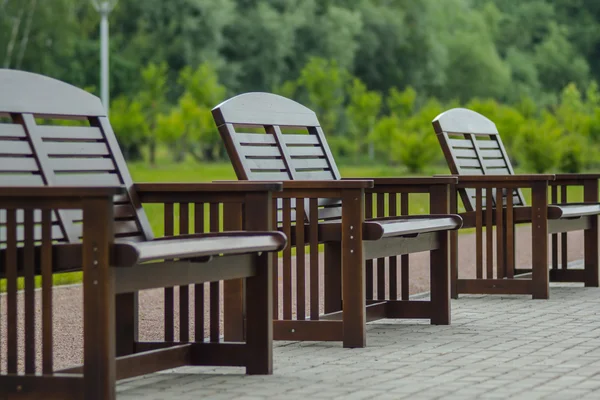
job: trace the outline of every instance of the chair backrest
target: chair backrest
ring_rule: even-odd
[[[124,185],[128,190],[128,195],[115,197],[115,232],[118,240],[138,241],[152,239],[152,233],[148,220],[134,191],[132,180],[103,106],[97,97],[71,85],[45,76],[17,70],[0,69],[0,186],[93,186]],[[53,214],[53,239],[59,242],[78,242],[82,236],[81,212],[58,210]],[[6,242],[6,211],[0,214],[0,246]],[[17,214],[17,226],[18,241],[23,239],[23,214]],[[35,215],[36,239],[40,237],[39,229],[40,215]]]
[[[432,122],[437,136],[452,174],[463,175],[513,175],[514,171],[495,124],[489,119],[474,111],[462,108],[455,108],[438,115]],[[473,211],[475,207],[475,189],[460,190],[461,197],[467,211]],[[521,189],[513,191],[513,205],[526,205]],[[496,207],[495,192],[491,204]],[[503,200],[506,205],[506,194],[503,194]],[[487,206],[485,197],[482,205]]]
[[[224,142],[238,179],[243,180],[275,180],[279,181],[296,180],[340,180],[340,174],[316,115],[312,110],[290,99],[274,94],[257,92],[242,94],[225,101],[212,110],[213,116]],[[333,219],[341,217],[341,208],[339,199],[319,199],[319,220]],[[305,211],[305,219],[310,216]],[[250,129],[256,133],[247,133]],[[279,201],[278,208],[282,207]]]

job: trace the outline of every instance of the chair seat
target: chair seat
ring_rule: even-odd
[[[564,219],[571,218],[576,218],[584,216],[593,215],[600,215],[600,203],[570,203],[568,204],[561,204],[551,205],[560,209],[561,213],[560,218]]]
[[[285,247],[286,241],[284,234],[276,232],[227,232],[225,233],[218,233],[200,234],[161,238],[146,242],[124,242],[114,244],[112,265],[119,267],[133,266],[141,263],[167,259],[199,259],[222,255],[230,255],[269,251],[280,251]]]

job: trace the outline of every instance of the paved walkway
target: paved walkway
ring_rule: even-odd
[[[452,302],[452,326],[439,326],[396,320],[368,324],[368,347],[363,349],[343,349],[339,343],[311,342],[275,342],[274,361],[275,374],[271,376],[245,376],[241,368],[186,367],[121,382],[118,387],[118,399],[303,399],[307,398],[374,399],[465,399],[472,398],[495,399],[515,398],[522,399],[600,399],[600,289],[564,284],[552,284],[550,300],[532,300],[530,296],[464,296]]]

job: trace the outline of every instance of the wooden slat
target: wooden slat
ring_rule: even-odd
[[[267,159],[251,159],[246,159],[247,166],[254,172],[258,172],[254,170],[285,170],[285,165],[282,159],[275,159],[271,158]]]
[[[32,149],[27,141],[17,140],[2,140],[0,143],[0,154],[15,155],[32,155]]]
[[[499,168],[491,168],[487,169],[487,173],[489,175],[509,175],[511,174],[509,169],[505,167],[501,167]],[[487,168],[487,164],[486,167]]]
[[[275,140],[272,135],[263,133],[264,134],[242,133],[236,133],[235,136],[237,140],[241,145],[252,144],[275,144]]]
[[[39,171],[39,167],[36,162],[34,158],[30,157],[0,157],[0,171],[5,172],[30,172]],[[0,146],[2,143],[0,141]]]
[[[105,158],[95,157],[93,158],[88,158],[83,161],[79,159],[65,158],[53,158],[49,159],[49,164],[53,171],[57,172],[80,171],[114,171],[116,168],[111,158]]]
[[[310,316],[311,320],[319,320],[319,314],[320,291],[319,272],[319,260],[318,237],[318,222],[317,218],[310,218],[309,222],[310,226],[309,230],[310,252],[310,308],[311,306]],[[318,213],[318,206],[317,199],[313,199],[311,198],[309,202],[309,215],[313,216]]]
[[[385,258],[378,258],[377,261],[377,299],[381,300],[385,299]],[[382,193],[377,193],[377,217],[385,217],[385,200],[386,194]]]
[[[288,151],[291,157],[321,157],[325,156],[323,149],[321,147],[309,146],[288,146]]]
[[[478,159],[458,159],[457,161],[459,166],[462,168],[467,167],[480,167],[480,163]]]
[[[483,279],[483,232],[482,225],[483,227],[482,218],[483,209],[482,198],[482,188],[475,188],[475,202],[476,224],[476,279]]]
[[[283,306],[283,319],[288,320],[292,319],[292,287],[291,264],[291,256],[292,258],[291,246],[286,246],[283,252],[283,300],[282,298]],[[283,211],[283,232],[287,237],[291,237],[291,208],[289,199],[284,199],[282,213]]]
[[[305,169],[325,169],[329,168],[329,164],[325,158],[293,158],[291,162],[292,166],[298,171]]]
[[[109,150],[106,143],[94,142],[46,142],[44,147],[47,152],[48,156],[89,156],[93,155],[98,156],[105,156],[110,154]]]
[[[561,269],[567,269],[568,263],[568,258],[567,237],[567,233],[565,232],[561,234]],[[567,192],[567,186],[562,184],[561,189],[561,203],[568,203]]]
[[[495,140],[484,140],[478,139],[477,142],[478,147],[483,150],[484,149],[499,149],[499,145],[497,141]]]
[[[241,155],[244,157],[280,157],[281,155],[278,148],[275,146],[241,146],[240,149]]]
[[[210,342],[216,343],[220,341],[220,282],[210,282],[209,286],[210,298],[210,308],[209,312],[210,320]],[[219,232],[220,223],[220,216],[219,212],[220,208],[220,203],[211,203],[209,207],[210,215],[210,232]]]
[[[306,305],[305,294],[306,283],[305,280],[305,249],[304,226],[304,218],[302,217],[295,221],[296,223],[296,302],[297,320],[305,320],[306,318],[305,303]],[[296,211],[297,215],[304,216],[304,199],[301,198],[297,200],[297,206]]]
[[[307,134],[282,134],[283,140],[286,145],[318,145],[319,143],[317,135]]]
[[[480,153],[483,158],[486,159],[492,159],[496,158],[503,159],[503,155],[501,151],[497,149],[494,149],[482,148]]]
[[[271,253],[273,269],[273,287],[272,291],[273,297],[273,320],[280,320],[279,305],[279,260],[278,253],[274,252]],[[282,199],[272,199],[272,219],[273,229],[277,231],[278,223],[278,207],[282,207]]]
[[[174,287],[168,287],[164,289],[164,333],[165,341],[174,341]],[[165,236],[170,236],[174,235],[174,203],[164,203],[164,232]]]
[[[0,186],[15,186],[19,187],[28,186],[43,186],[44,182],[41,175],[35,174],[22,174],[8,175],[0,174]]]
[[[506,273],[507,277],[510,279],[514,278],[514,271],[515,267],[514,263],[515,259],[514,236],[514,220],[513,197],[511,196],[507,196],[506,213],[506,224],[505,228],[507,233],[506,238],[506,246],[507,250],[506,255],[506,266],[507,264]]]
[[[552,269],[558,269],[558,235],[559,234],[555,233],[551,235],[551,257]],[[558,186],[551,186],[551,204],[555,204],[559,203],[558,196]]]
[[[264,181],[276,181],[289,180],[289,176],[287,172],[251,172],[250,174],[251,180]]]
[[[194,341],[204,341],[204,336],[205,321],[204,312],[204,299],[205,287],[204,283],[194,284]],[[194,203],[194,233],[202,233],[205,231],[204,224],[204,203]]]
[[[296,172],[296,179],[299,180],[333,180],[335,179],[332,174],[331,171],[306,171],[302,172]]]
[[[16,215],[15,210],[7,210],[7,230],[6,234],[7,242],[6,261],[7,299],[7,373],[17,373],[17,361],[18,357],[17,352],[18,347],[17,298],[17,255],[16,251],[17,243],[16,220]]]
[[[188,342],[190,337],[189,334],[189,285],[184,285],[179,287],[179,316],[180,320],[179,327],[180,342]],[[180,203],[179,224],[179,230],[180,234],[186,234],[190,233],[189,226],[189,203]]]
[[[462,148],[467,149],[473,149],[473,146],[471,141],[466,139],[449,139],[449,145],[454,149]]]
[[[466,158],[477,158],[477,156],[476,152],[472,149],[464,149],[460,148],[453,151],[454,156],[459,159]]]
[[[41,259],[42,285],[42,373],[49,374],[53,372],[53,329],[52,296],[52,234],[51,230],[52,216],[55,214],[50,210],[44,210],[42,213],[42,246]]]
[[[405,254],[401,256],[401,294],[402,300],[408,300],[410,295],[409,276],[409,254]],[[401,193],[401,215],[409,215],[409,193]]]
[[[68,139],[89,140],[103,140],[103,135],[99,128],[87,126],[66,126],[38,125],[37,131],[41,138],[55,140],[59,139],[64,140]]]
[[[117,174],[109,173],[102,174],[88,173],[83,174],[60,174],[56,175],[54,181],[56,185],[75,185],[98,186],[117,186],[122,184]]]
[[[35,295],[34,268],[35,264],[34,255],[34,225],[33,210],[24,210],[24,231],[25,235],[24,240],[24,284],[25,288],[24,292],[25,296],[24,303],[25,328],[24,332],[25,338],[25,373],[31,374],[35,372],[35,357],[36,353],[35,342]]]
[[[504,261],[504,245],[503,240],[504,236],[503,215],[504,208],[501,206],[496,206],[496,239],[497,244],[496,248],[497,260],[497,274],[496,278],[501,279],[505,278]],[[503,204],[503,190],[499,188],[496,191],[496,204]]]
[[[25,137],[25,132],[22,125],[18,124],[8,123],[0,123],[0,137],[22,138]]]
[[[493,196],[493,192],[491,188],[487,188],[486,191],[486,258],[487,262],[486,279],[493,279],[493,208],[492,204]]]
[[[397,300],[397,263],[398,259],[396,255],[389,258],[388,272],[389,270],[389,300]],[[395,193],[389,193],[389,216],[398,216],[397,207],[397,199],[398,195]]]
[[[485,161],[484,159],[484,164],[486,167],[487,168],[502,168],[506,167],[506,163],[505,160],[501,159],[486,159]]]
[[[365,274],[366,300],[374,300],[374,288],[373,265],[373,260],[366,260],[365,265]],[[365,219],[373,218],[373,193],[365,193]]]

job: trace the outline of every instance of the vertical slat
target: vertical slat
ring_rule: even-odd
[[[486,190],[486,268],[486,279],[493,279],[493,200],[494,196],[493,195],[492,188],[488,187]]]
[[[219,342],[220,336],[220,281],[215,282],[210,282],[210,342]],[[219,203],[210,203],[210,232],[219,232]]]
[[[271,253],[273,269],[273,317],[276,321],[280,318],[279,307],[279,253],[274,252]],[[277,210],[278,212],[277,203],[277,199],[274,198],[272,201],[272,218],[273,230],[277,230]]]
[[[25,307],[25,373],[30,374],[35,373],[35,314],[34,269],[34,218],[32,209],[26,209],[24,212],[24,288],[25,299],[24,303]]]
[[[244,330],[244,317],[245,313],[244,300],[244,279],[230,279],[223,282],[223,309],[224,331],[224,341],[231,342],[243,342],[245,337]],[[224,203],[223,222],[224,231],[239,231],[243,230],[243,212],[241,203]]]
[[[504,245],[503,240],[504,236],[503,215],[503,188],[497,188],[496,193],[496,220],[497,218],[496,226],[497,252],[496,250],[497,258],[497,278],[502,280],[505,276],[504,253]],[[511,191],[507,189],[507,194],[508,192],[512,195]]]
[[[458,300],[458,280],[459,276],[458,265],[458,230],[454,230],[449,233],[450,249],[450,275],[451,297]],[[458,197],[459,193],[456,188],[455,184],[450,185],[449,212],[451,214],[458,214]],[[472,208],[472,200],[470,197],[466,207],[471,206]]]
[[[310,257],[310,316],[311,320],[319,320],[320,291],[319,257],[318,240],[318,218],[310,218],[309,225]],[[313,216],[318,214],[318,199],[314,198],[311,198],[309,204],[309,215]]]
[[[385,300],[385,258],[378,258],[377,261],[377,300]],[[377,193],[377,217],[385,217],[385,201],[386,193]]]
[[[292,287],[291,264],[291,256],[292,258],[291,246],[286,246],[283,252],[283,320],[290,320],[292,317]],[[289,198],[283,199],[283,206],[282,210],[283,218],[283,231],[287,237],[291,237],[291,202]]]
[[[305,250],[304,227],[304,199],[298,198],[296,201],[296,291],[297,297],[296,301],[297,319],[300,320],[306,320],[306,315],[305,308],[306,304],[305,295]]]
[[[6,268],[7,292],[7,373],[17,373],[18,342],[17,325],[17,256],[16,252],[17,248],[16,223],[16,210],[8,208],[6,217],[7,221],[6,228],[7,233]]]
[[[402,300],[409,300],[410,293],[409,278],[409,255],[405,254],[401,256],[401,292]],[[401,215],[409,215],[409,193],[401,193]]]
[[[558,233],[553,233],[551,236],[551,255],[552,269],[558,269]],[[558,186],[554,184],[551,188],[551,200],[552,204],[559,204],[558,197]]]
[[[389,258],[388,270],[389,268],[389,296],[390,300],[397,300],[397,263],[398,259],[396,255]],[[389,216],[398,216],[397,203],[397,193],[389,193]]]
[[[164,289],[164,321],[165,341],[174,341],[174,287],[169,287]],[[170,236],[174,235],[174,203],[164,203],[164,232],[165,236]]]
[[[507,196],[506,215],[506,223],[505,227],[506,233],[506,267],[506,274],[509,279],[514,278],[514,268],[515,252],[514,243],[515,245],[514,236],[514,223],[513,206],[513,202],[512,189],[511,191],[511,195]]]
[[[42,287],[42,370],[44,374],[49,374],[53,372],[53,341],[52,306],[52,214],[52,210],[42,210],[42,240],[41,261]]]
[[[547,181],[532,182],[532,269],[533,299],[549,299],[549,294],[548,252],[548,225],[547,214],[548,204]]]
[[[585,286],[588,287],[597,287],[600,285],[599,278],[599,257],[598,244],[599,240],[598,223],[598,216],[592,216],[590,219],[590,225],[588,229],[584,230],[584,256]],[[584,181],[584,202],[594,203],[598,202],[598,179],[590,179]]]
[[[568,263],[568,259],[567,236],[567,232],[563,232],[561,235],[561,269],[567,269]],[[567,194],[567,185],[561,185],[561,203],[568,203]]]
[[[201,343],[204,339],[205,318],[204,309],[205,308],[204,301],[204,297],[205,287],[204,283],[194,284],[194,340]],[[204,203],[194,203],[194,233],[204,233]]]
[[[181,342],[189,342],[189,285],[179,286],[179,317],[180,321],[179,326],[179,334]],[[180,203],[179,222],[179,234],[189,234],[189,203]]]
[[[476,279],[483,279],[483,223],[482,192],[482,188],[476,188],[476,203],[475,207],[476,219]]]
[[[366,300],[371,300],[374,298],[373,293],[374,282],[373,281],[373,260],[366,260],[366,270],[365,274],[366,296]],[[365,219],[372,218],[373,214],[373,193],[365,193]]]

